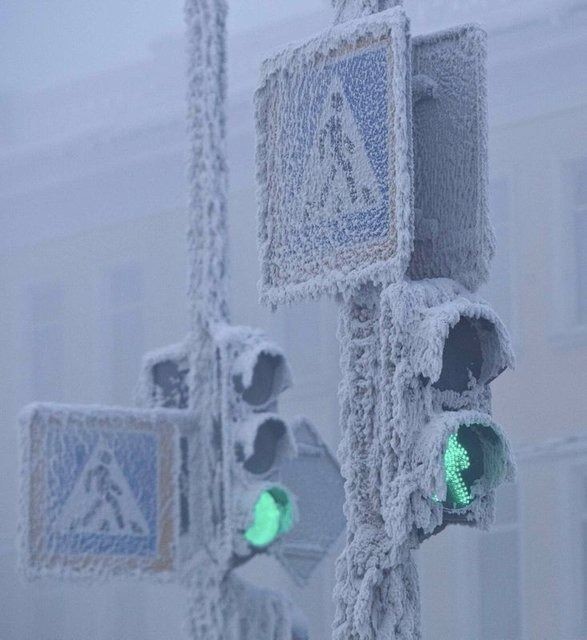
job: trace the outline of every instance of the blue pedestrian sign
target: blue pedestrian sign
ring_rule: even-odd
[[[260,236],[262,256],[262,296],[273,304],[337,289],[367,280],[388,280],[403,276],[409,262],[412,230],[408,76],[409,43],[405,16],[398,8],[332,30],[297,48],[290,49],[265,62],[263,80],[257,93],[258,173],[260,184]]]
[[[46,404],[37,404],[25,411],[21,419],[23,464],[22,506],[24,534],[22,538],[24,564],[29,575],[55,574],[86,575],[90,574],[137,573],[169,574],[175,571],[178,530],[179,497],[178,452],[179,433],[191,427],[189,414],[173,411],[145,411]]]

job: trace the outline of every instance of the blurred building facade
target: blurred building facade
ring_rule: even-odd
[[[20,407],[34,399],[89,403],[130,404],[142,353],[178,340],[187,332],[186,160],[183,45],[180,37],[159,42],[145,62],[32,95],[6,96],[0,104],[0,271],[1,326],[0,357],[8,373],[0,393],[0,510],[0,591],[3,595],[0,637],[15,640],[152,640],[179,637],[185,596],[179,588],[123,581],[93,587],[45,583],[23,585],[16,575],[15,539],[18,472],[16,416]],[[519,482],[501,492],[496,526],[489,534],[454,528],[427,542],[417,556],[421,567],[425,638],[474,640],[587,639],[587,430],[587,215],[587,2],[493,1],[419,3],[405,0],[416,34],[475,19],[490,32],[491,209],[499,243],[491,280],[483,290],[511,329],[518,354],[518,367],[493,383],[495,412],[513,438],[519,457]],[[231,300],[234,322],[263,326],[290,353],[296,384],[284,397],[284,412],[311,417],[333,449],[338,441],[336,307],[329,301],[297,305],[271,314],[256,303],[258,271],[255,212],[253,95],[259,60],[272,50],[330,24],[330,13],[325,10],[230,38],[228,147],[230,168]],[[302,590],[269,558],[257,559],[244,571],[267,585],[285,587],[309,617],[314,640],[329,638],[332,615],[333,563],[343,541]]]

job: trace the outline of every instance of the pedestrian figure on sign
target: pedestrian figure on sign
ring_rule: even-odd
[[[343,132],[342,115],[343,99],[341,93],[335,91],[331,96],[331,104],[333,112],[326,124],[321,130],[319,136],[319,157],[322,162],[326,156],[326,141],[328,140],[333,161],[330,168],[328,179],[325,183],[320,198],[320,206],[324,208],[328,193],[333,183],[337,170],[342,170],[347,184],[351,201],[355,203],[357,199],[357,189],[349,156],[355,154],[355,146],[349,136]]]
[[[88,471],[85,478],[85,489],[88,494],[92,493],[92,485],[97,496],[90,509],[82,519],[81,523],[83,527],[87,527],[106,503],[109,505],[119,529],[124,529],[124,521],[118,497],[122,495],[122,490],[118,484],[112,479],[109,467],[112,460],[112,454],[107,451],[103,451],[100,456],[100,463],[95,467]],[[99,527],[103,531],[107,531],[111,528],[108,520],[104,520]]]
[[[356,122],[344,93],[340,80],[336,79],[335,85],[326,101],[323,113],[318,124],[318,129],[313,148],[310,153],[307,168],[306,197],[304,207],[304,216],[306,223],[318,216],[330,216],[344,214],[351,214],[359,210],[368,209],[376,204],[376,180]]]

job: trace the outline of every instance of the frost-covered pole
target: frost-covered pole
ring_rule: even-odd
[[[225,133],[226,54],[225,27],[227,8],[225,0],[186,0],[185,11],[188,45],[188,118],[190,149],[189,174],[189,224],[190,272],[189,293],[192,315],[192,333],[202,341],[212,323],[228,320],[226,293],[227,231],[227,173]]]
[[[341,346],[341,360],[342,380],[340,392],[342,437],[339,452],[346,493],[345,512],[347,519],[347,546],[337,562],[336,570],[334,640],[413,640],[419,637],[419,591],[416,570],[409,548],[394,548],[386,534],[381,513],[381,471],[382,453],[379,446],[378,422],[380,383],[380,303],[381,287],[370,284],[354,290],[339,306],[339,338]],[[335,22],[342,22],[378,12],[402,4],[402,0],[332,0],[336,12]]]
[[[225,125],[226,59],[225,26],[227,7],[225,0],[186,0],[185,5],[188,51],[188,118],[190,153],[188,169],[189,185],[189,294],[191,321],[189,337],[190,389],[189,406],[197,415],[198,428],[203,431],[207,442],[214,442],[214,380],[210,373],[214,368],[214,346],[212,331],[215,324],[228,320],[226,291],[227,233],[227,169],[225,145]],[[219,640],[223,639],[222,588],[219,577],[228,560],[226,556],[228,545],[222,543],[210,548],[210,556],[199,554],[185,571],[190,601],[189,630],[191,637],[201,640]],[[201,464],[195,457],[199,453],[191,450],[191,466]],[[216,460],[206,460],[212,478]],[[209,517],[214,519],[214,509],[210,508]]]
[[[376,638],[377,621],[373,619],[375,603],[374,589],[380,580],[379,571],[381,559],[375,556],[382,548],[383,523],[381,519],[377,441],[378,381],[380,352],[379,327],[379,287],[367,286],[355,292],[339,306],[339,339],[341,346],[341,360],[342,380],[340,389],[342,437],[339,452],[342,473],[345,480],[345,513],[347,520],[347,544],[337,563],[336,570],[334,640],[354,640],[360,638]]]
[[[264,368],[264,381],[271,389],[275,406],[277,395],[290,384],[285,356],[272,345],[263,341],[259,331],[229,326],[227,295],[227,170],[225,133],[226,61],[226,0],[186,0],[185,9],[188,44],[188,114],[190,147],[189,180],[190,195],[188,236],[190,264],[189,292],[191,320],[187,349],[189,361],[189,407],[195,416],[202,446],[189,449],[188,469],[202,469],[207,480],[198,487],[190,483],[189,495],[204,496],[197,506],[206,513],[193,511],[193,536],[205,540],[205,550],[197,550],[185,567],[183,575],[189,598],[188,635],[195,640],[296,640],[306,638],[304,630],[293,626],[290,601],[278,593],[257,588],[233,575],[232,569],[248,560],[257,552],[244,537],[243,525],[248,522],[255,505],[250,503],[254,492],[267,489],[250,479],[252,474],[241,468],[246,461],[237,457],[236,446],[246,420],[243,407],[253,402],[245,392],[251,393],[255,401],[257,363],[271,362],[271,372]],[[290,429],[272,413],[271,425],[284,429],[275,439],[276,444],[293,437]],[[282,524],[273,539],[260,542],[263,551],[291,527]],[[263,429],[262,404],[255,407],[256,428]],[[237,352],[246,363],[237,372],[232,369]],[[272,469],[278,473],[280,460],[270,459]],[[233,385],[237,376],[244,388]]]

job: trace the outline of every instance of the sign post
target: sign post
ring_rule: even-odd
[[[272,306],[326,294],[335,295],[340,302],[339,331],[341,346],[341,442],[339,452],[346,493],[347,544],[336,566],[334,640],[413,640],[421,636],[418,576],[411,551],[451,522],[486,527],[492,520],[495,487],[514,474],[506,436],[490,416],[490,382],[514,361],[506,331],[491,309],[473,293],[486,279],[494,246],[487,210],[487,133],[485,71],[485,34],[477,27],[462,27],[412,40],[401,3],[378,0],[335,0],[336,24],[330,30],[265,61],[257,95],[259,234],[262,262],[261,299]]]

